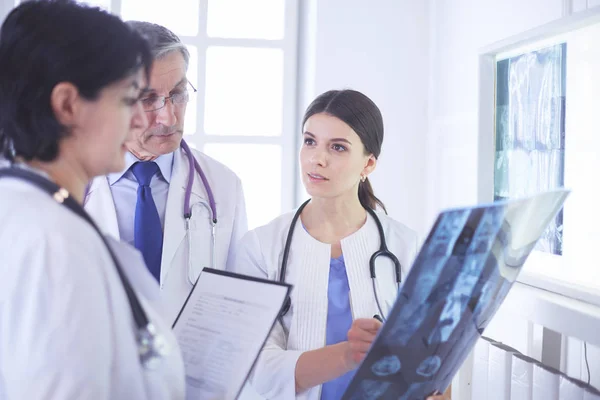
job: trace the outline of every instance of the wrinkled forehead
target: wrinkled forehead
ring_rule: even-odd
[[[183,57],[179,51],[173,51],[154,61],[152,68],[148,90],[160,94],[167,94],[176,88],[181,86],[185,88],[187,83],[186,74],[186,65]]]

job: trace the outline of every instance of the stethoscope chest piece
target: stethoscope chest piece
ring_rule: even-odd
[[[146,327],[139,330],[138,333],[138,347],[141,364],[147,369],[154,370],[158,368],[164,358],[170,354],[170,346],[162,335],[158,334],[153,324],[149,323]]]

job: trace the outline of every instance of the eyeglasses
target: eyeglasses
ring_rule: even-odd
[[[159,110],[165,107],[167,100],[171,99],[171,103],[175,106],[184,105],[189,101],[189,93],[187,89],[186,89],[181,92],[175,93],[170,96],[161,96],[153,95],[143,98],[140,100],[143,108],[145,112],[150,112]],[[190,86],[195,94],[198,90],[188,81],[189,86]]]

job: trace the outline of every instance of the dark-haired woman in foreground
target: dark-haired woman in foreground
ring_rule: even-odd
[[[128,136],[147,127],[146,117],[139,101],[141,90],[145,87],[152,57],[145,41],[116,16],[69,1],[24,1],[8,15],[0,30],[0,153],[4,159],[0,167],[0,399],[14,400],[69,399],[123,400],[138,399],[183,399],[185,391],[183,365],[179,349],[170,328],[150,305],[159,290],[146,268],[138,251],[125,244],[103,239],[81,206],[85,186],[93,177],[122,170],[124,164],[125,142]]]

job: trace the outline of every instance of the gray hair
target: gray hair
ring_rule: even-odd
[[[155,60],[160,59],[173,51],[180,51],[184,59],[186,70],[188,69],[190,55],[188,50],[185,45],[181,42],[180,38],[171,31],[163,26],[149,22],[139,21],[127,21],[126,23],[146,39],[150,47],[150,49]]]

